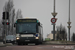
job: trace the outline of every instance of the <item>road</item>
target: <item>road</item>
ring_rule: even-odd
[[[13,45],[4,47],[0,47],[0,50],[75,50],[74,47],[75,49],[75,45],[38,45],[30,44],[28,45],[18,45],[20,46],[16,45]]]

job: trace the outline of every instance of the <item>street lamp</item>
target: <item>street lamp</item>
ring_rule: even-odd
[[[70,18],[70,0],[69,1],[69,18],[67,24],[68,24],[67,28],[68,26],[68,30],[69,40],[70,42],[70,27],[71,29],[70,23],[71,25]]]

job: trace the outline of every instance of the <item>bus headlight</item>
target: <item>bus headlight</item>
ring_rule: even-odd
[[[18,40],[19,38],[20,37],[15,38]]]
[[[34,38],[37,39],[39,39],[39,37]]]

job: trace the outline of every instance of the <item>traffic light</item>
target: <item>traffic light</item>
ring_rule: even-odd
[[[9,12],[3,12],[3,17],[1,18],[5,19],[6,16],[6,19],[9,19]]]
[[[16,23],[14,23],[14,27],[16,27]]]
[[[1,23],[4,25],[4,22]]]
[[[6,22],[6,25],[9,25],[9,22]]]
[[[5,24],[8,25],[11,23],[7,22]],[[4,24],[4,22],[2,22],[3,26]]]

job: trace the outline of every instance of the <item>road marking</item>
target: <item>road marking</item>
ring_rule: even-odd
[[[75,50],[75,47],[73,46],[53,46],[49,47],[43,46],[45,47],[39,47],[37,48],[46,49],[51,49],[56,48],[56,49],[60,48],[65,49],[71,49]]]
[[[44,49],[53,49],[53,47],[39,47],[37,48]]]

